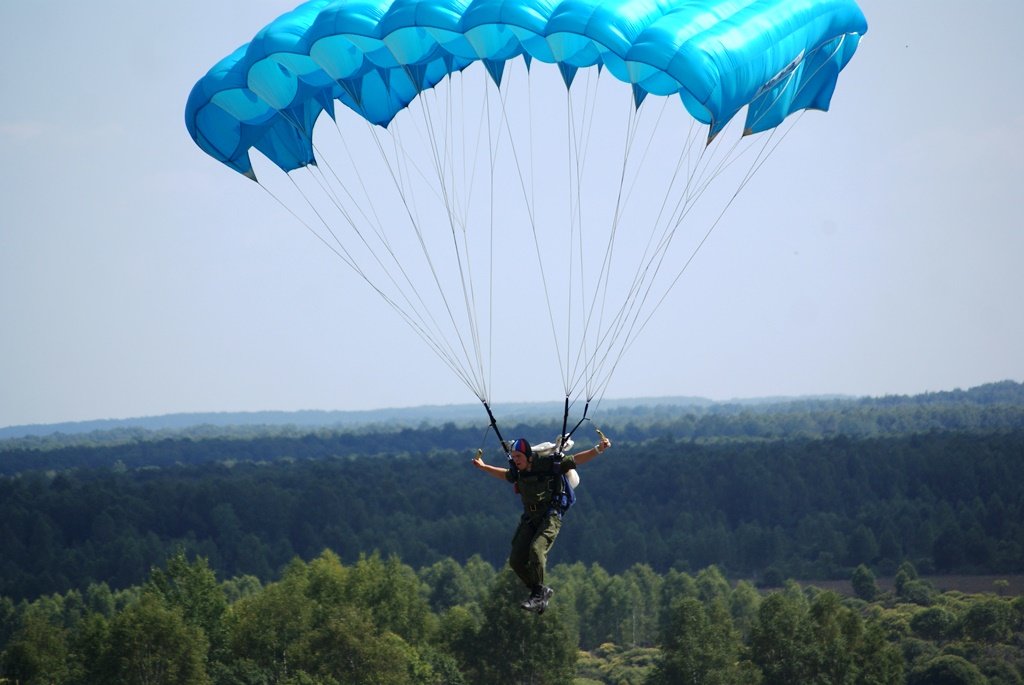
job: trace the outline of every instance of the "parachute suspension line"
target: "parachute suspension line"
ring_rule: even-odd
[[[566,280],[565,353],[563,368],[564,388],[567,399],[575,390],[575,379],[578,368],[579,352],[573,353],[573,330],[575,298],[576,300],[574,268],[578,270],[580,284],[579,296],[585,312],[585,265],[583,239],[583,171],[586,155],[586,138],[588,105],[590,100],[589,79],[590,73],[587,69],[578,127],[572,85],[566,86],[566,161],[568,196],[569,224],[567,228],[570,248]],[[585,345],[587,326],[583,325],[580,332],[580,346]],[[573,83],[579,91],[581,79],[574,79]]]
[[[379,152],[387,165],[397,191],[401,196],[414,233],[423,256],[437,284],[438,280],[437,273],[433,258],[424,238],[422,228],[423,222],[419,219],[414,198],[406,188],[407,171],[403,171],[403,160],[408,164],[411,157],[403,152],[397,152],[400,148],[404,150],[399,134],[393,131],[391,140],[395,149],[393,165],[374,129]],[[443,328],[432,313],[433,308],[424,303],[424,308],[434,325],[433,330],[440,341],[444,341],[444,345],[454,365],[459,367],[462,377],[466,378],[468,387],[478,396],[481,392],[479,381],[473,376],[470,366],[457,360],[467,358],[465,344],[460,335],[458,328],[454,327],[461,354],[457,351],[455,343],[443,332]],[[445,304],[450,320],[452,315],[442,288],[438,285],[437,290]],[[418,300],[422,301],[423,294],[416,289]]]
[[[333,243],[313,227],[293,209],[268,188],[261,183],[256,184],[290,214],[316,238],[323,243],[326,248],[332,252],[356,273],[374,287],[373,283],[357,264],[343,244],[335,238]],[[333,236],[335,235],[320,212],[296,184],[289,174],[285,174],[300,193],[307,204],[316,215],[327,231]]]
[[[743,189],[749,182],[795,125],[795,120],[781,135],[777,136],[777,127],[768,133],[764,142],[750,167],[737,187],[683,264],[658,298],[653,307],[635,327],[631,329],[623,348],[623,353],[631,346],[656,312],[661,306],[671,291],[720,223],[725,214]],[[683,219],[682,215],[675,224],[676,228]],[[802,111],[795,119],[799,121]],[[732,149],[736,150],[737,142]],[[719,167],[726,163],[722,162]]]
[[[448,88],[444,90],[444,103],[437,96],[437,89],[421,94],[421,112],[426,132],[423,139],[430,143],[434,174],[441,192],[438,196],[444,207],[450,230],[452,255],[456,260],[472,356],[467,353],[467,363],[475,368],[475,375],[479,380],[478,398],[484,400],[489,396],[490,375],[485,358],[477,305],[476,280],[473,274],[469,236],[473,228],[470,224],[470,212],[478,157],[474,154],[472,166],[467,168],[468,150],[478,150],[482,130],[478,126],[477,145],[470,147],[465,140],[466,127],[453,125],[456,108],[453,94],[456,87],[453,73],[448,77]],[[457,160],[456,129],[462,132],[461,149],[462,167],[460,178]],[[427,105],[430,101],[437,102],[442,116],[434,116]],[[466,119],[464,90],[459,88],[462,119]],[[443,135],[438,134],[437,119],[443,120]],[[462,334],[452,314],[452,322],[462,340]],[[486,108],[481,108],[480,119],[486,117]],[[442,297],[448,302],[442,291]]]
[[[599,81],[599,77],[591,79],[592,70],[587,70],[580,124],[577,131],[571,88],[567,89],[567,124],[570,130],[568,152],[569,156],[570,186],[576,190],[570,193],[572,205],[572,219],[570,223],[570,244],[575,244],[578,256],[579,290],[580,305],[583,319],[580,323],[579,342],[573,355],[572,348],[573,302],[575,298],[573,291],[572,254],[569,260],[570,268],[567,274],[567,300],[569,304],[566,320],[566,395],[575,394],[581,378],[580,368],[581,360],[585,359],[589,338],[590,319],[586,299],[586,265],[584,241],[584,219],[583,215],[584,173],[598,95],[599,83],[594,84],[592,101],[590,87],[591,81]],[[602,264],[597,284],[594,289],[595,296],[600,290],[600,283],[607,263],[607,258]],[[585,365],[582,375],[587,381],[588,370]],[[614,241],[614,226],[609,243]]]
[[[472,370],[474,365],[469,361],[471,357],[440,278],[436,264],[424,236],[421,222],[415,209],[414,199],[407,187],[405,180],[408,173],[403,171],[402,160],[410,160],[413,156],[400,151],[405,149],[401,142],[400,137],[395,131],[391,131],[391,140],[395,149],[394,162],[385,150],[377,129],[371,127],[372,136],[382,160],[387,168],[393,184],[401,199],[411,226],[417,238],[422,255],[433,277],[437,293],[443,302],[454,332],[461,354],[457,353],[454,344],[441,332],[441,328],[431,314],[431,320],[435,322],[434,331],[439,341],[444,341],[444,346],[448,351],[450,365],[458,366],[461,370],[459,375],[474,394],[480,397],[486,394],[477,375]],[[429,313],[431,308],[424,304],[424,309]],[[417,293],[421,303],[423,298]],[[466,362],[459,362],[459,357]],[[421,106],[426,104],[425,99]]]
[[[578,153],[579,145],[575,124],[571,85],[566,85],[566,127],[567,131],[566,164],[569,193],[567,200],[569,204],[569,222],[568,229],[570,246],[575,244],[574,236],[578,236],[577,220],[581,212],[580,204],[581,190],[581,172]],[[572,256],[571,251],[567,279],[568,283],[567,291],[566,338],[565,362],[560,359],[566,403],[571,392],[569,374],[571,350],[571,328],[573,307],[572,276]],[[561,434],[564,434],[564,418],[563,429]]]
[[[497,145],[490,100],[490,87],[485,87],[485,114],[487,125],[487,137],[489,156],[489,176],[488,217],[489,221],[488,250],[489,267],[488,272],[488,382],[490,386],[493,370],[494,318],[495,276],[496,272],[495,255],[495,211],[496,189]],[[474,147],[479,150],[479,143]],[[497,132],[500,137],[501,129]]]
[[[304,137],[323,164],[331,173],[337,186],[342,189],[365,222],[373,228],[379,239],[386,243],[386,239],[383,238],[382,225],[374,205],[369,203],[374,216],[372,221],[361,208],[360,204],[352,195],[345,184],[341,182],[326,156],[321,154],[311,136],[307,136],[294,117],[287,116],[283,111],[281,116],[292,125],[296,132]],[[325,196],[331,200],[334,206],[344,218],[350,227],[360,238],[367,248],[372,250],[360,230],[357,223],[348,211],[321,168],[320,164],[305,166],[311,177],[321,188]],[[328,221],[324,219],[323,215],[291,174],[285,174],[310,208],[317,216],[338,247],[344,249],[344,245]],[[346,144],[346,149],[357,173],[357,177],[363,190],[364,195],[368,195],[357,166],[354,162]]]
[[[373,216],[373,221],[362,210],[358,211],[373,230],[379,242],[390,258],[391,267],[385,265],[381,255],[370,243],[351,215],[345,208],[340,198],[318,165],[306,167],[310,172],[311,176],[319,182],[325,193],[333,202],[335,207],[341,214],[362,243],[373,257],[383,273],[398,291],[409,306],[416,312],[415,304],[411,302],[406,291],[393,276],[391,269],[396,269],[403,277],[411,291],[415,293],[415,289],[405,269],[397,258],[385,232],[381,221],[372,202],[368,202]],[[355,199],[324,156],[324,164],[333,176],[336,186],[342,188],[352,204],[359,209],[360,203]],[[369,197],[361,174],[351,155],[346,143],[346,150],[353,165],[357,178],[365,196]],[[344,245],[328,222],[324,221],[326,228],[339,246]],[[339,137],[344,145],[344,139],[339,132]],[[422,321],[422,314],[417,317]],[[315,168],[319,174],[314,173]]]
[[[586,361],[590,356],[587,352],[591,337],[591,315],[593,304],[588,309],[586,280],[584,196],[586,160],[589,153],[600,88],[600,74],[593,78],[593,70],[586,70],[584,79],[576,78],[573,83],[578,90],[580,82],[584,81],[582,106],[577,117],[571,86],[566,90],[567,141],[567,161],[570,208],[569,242],[571,249],[569,254],[567,276],[566,352],[564,371],[566,396],[577,394],[580,383],[589,384],[590,368]],[[580,318],[578,323],[572,309],[577,297],[574,293],[574,265],[578,270]],[[593,289],[595,296],[601,291],[601,282],[607,283],[607,253],[602,265],[597,282]],[[579,342],[573,346],[573,324],[579,326]],[[609,244],[614,243],[614,224]]]
[[[476,169],[480,156],[473,153],[473,163],[470,168],[466,168],[466,160],[469,156],[469,151],[479,151],[484,134],[484,121],[486,126],[488,161],[487,207],[488,213],[487,243],[488,249],[486,326],[487,324],[487,352],[485,356],[483,343],[480,338],[480,325],[474,325],[474,340],[483,388],[490,387],[493,370],[495,271],[495,177],[498,142],[495,137],[492,121],[490,85],[485,76],[481,75],[484,85],[484,102],[479,115],[480,123],[477,127],[477,138],[475,144],[469,145],[465,139],[466,126],[459,126],[458,130],[463,132],[462,148],[463,178],[468,179],[468,191],[466,195],[465,216],[462,222],[464,229],[464,239],[469,228],[470,203],[474,194],[473,190],[477,176]],[[456,129],[452,124],[452,113],[456,110],[449,100],[448,109],[449,125],[453,134]],[[461,96],[460,101],[463,120],[466,119],[465,109],[466,103],[464,89],[460,89]],[[468,266],[472,267],[469,261],[470,250],[468,243],[464,242]],[[470,268],[470,286],[476,283]],[[473,300],[475,310],[475,287],[473,287]],[[481,399],[486,399],[488,395],[486,391]],[[448,76],[450,82],[453,75]],[[449,97],[453,89],[449,89]]]
[[[432,261],[431,268],[438,291],[444,301],[449,313],[449,317],[459,339],[468,363],[475,367],[478,379],[482,374],[482,366],[480,356],[479,333],[475,314],[474,293],[470,266],[468,262],[469,252],[465,244],[466,226],[462,230],[462,241],[460,246],[455,208],[456,180],[453,173],[449,176],[446,171],[450,166],[447,162],[447,131],[444,132],[440,146],[436,126],[426,100],[419,109],[427,132],[426,139],[429,144],[436,177],[441,193],[450,231],[452,253],[456,261],[461,286],[464,311],[469,329],[470,346],[473,354],[467,349],[463,336]],[[417,230],[425,255],[428,251],[421,233]],[[478,397],[486,397],[486,390],[481,386],[477,393]],[[450,111],[446,120],[450,131]]]
[[[610,226],[609,235],[596,286],[583,323],[584,333],[588,341],[590,326],[596,311],[598,323],[593,352],[588,352],[585,345],[581,345],[578,364],[582,361],[586,385],[586,397],[588,401],[594,398],[595,389],[594,378],[598,375],[611,348],[604,345],[608,339],[605,329],[605,321],[614,250],[625,205],[628,200],[628,193],[624,196],[623,191],[625,187],[629,162],[639,128],[639,118],[637,109],[630,100],[627,105],[627,124],[623,141],[622,159],[619,171],[615,205]],[[623,311],[621,306],[619,312],[608,322],[609,330],[615,330]],[[642,166],[642,158],[641,164],[637,166],[637,177]]]
[[[621,192],[622,182],[621,175],[616,193],[616,207],[609,228],[608,238],[596,281],[592,289],[593,296],[589,305],[586,300],[584,245],[587,231],[582,218],[584,204],[582,198],[582,183],[578,186],[580,214],[579,237],[580,271],[581,335],[574,365],[573,392],[582,381],[587,402],[592,398],[592,381],[595,369],[592,363],[595,354],[590,349],[599,350],[601,345],[600,339],[604,329],[605,307],[613,262],[612,253],[617,239],[622,196]],[[593,81],[593,97],[589,107],[589,117],[585,114],[585,144],[583,148],[585,155],[580,161],[579,167],[581,172],[587,168],[586,157],[590,150],[594,121],[598,108],[602,71],[598,70],[593,78],[594,70],[588,70],[588,82]],[[590,332],[596,327],[592,325],[594,307],[600,294],[601,306],[595,333]],[[629,105],[627,110],[632,116],[633,106]]]
[[[445,362],[451,368],[457,365],[451,352],[443,352],[444,346],[439,343],[444,337],[437,334],[438,328],[437,324],[409,276],[407,271],[398,258],[383,227],[383,224],[376,212],[376,204],[371,200],[372,196],[367,190],[363,177],[359,170],[360,166],[354,158],[345,138],[335,120],[335,129],[348,157],[367,203],[371,208],[375,221],[369,222],[373,228],[378,240],[390,259],[390,267],[384,264],[378,252],[369,243],[354,224],[353,228],[380,267],[382,272],[402,296],[408,308],[407,320],[414,318],[419,322],[415,327],[429,338],[428,344]],[[353,198],[343,182],[339,179],[332,166],[328,164],[337,184],[344,189],[358,208],[361,204]],[[403,286],[394,278],[392,269],[398,270],[407,285]],[[472,389],[472,384],[464,374],[459,373],[458,376]],[[371,124],[366,125],[379,145],[375,129]],[[419,301],[418,307],[409,296],[410,291]],[[433,325],[434,334],[427,333],[430,329]]]
[[[531,192],[527,187],[522,164],[517,150],[516,139],[510,124],[505,99],[501,98],[502,107],[501,120],[508,135],[510,143],[510,149],[518,177],[520,188],[529,219],[542,287],[548,312],[548,316],[556,351],[556,357],[561,364],[561,355],[548,282],[541,251],[537,225],[536,206],[531,200]],[[529,132],[529,140],[532,146],[533,138],[533,113],[532,108],[527,117]],[[532,89],[532,79],[528,69],[526,78],[528,90]],[[531,188],[534,173],[531,167]],[[532,164],[533,154],[530,150],[530,159]],[[507,77],[510,84],[512,77]],[[507,87],[511,91],[511,84]]]
[[[437,346],[434,340],[401,305],[381,289],[377,283],[361,268],[341,242],[334,244],[310,225],[306,220],[299,215],[263,184],[257,183],[263,190],[287,211],[317,239],[329,250],[333,253],[355,273],[395,311],[410,327],[465,384],[472,389],[468,379],[463,377],[458,366],[452,364],[450,359]],[[310,205],[313,212],[323,221],[325,221],[314,203],[309,203],[308,199],[289,174],[285,174],[297,188]]]
[[[531,71],[527,71],[527,88],[530,93],[529,104],[528,122],[530,177],[530,197],[533,201],[530,205],[531,227],[535,254],[542,285],[555,354],[559,367],[563,388],[567,387],[566,367],[563,361],[561,344],[549,285],[547,269],[545,265],[539,237],[536,212],[535,182],[536,173],[534,149],[535,139],[534,103],[533,90],[534,85]],[[522,178],[522,171],[516,155],[516,166]],[[517,146],[512,145],[514,151]],[[526,192],[524,186],[524,200]]]
[[[590,337],[590,317],[588,313],[586,276],[584,199],[586,161],[589,153],[600,88],[600,72],[588,69],[574,79],[573,86],[583,89],[582,105],[577,117],[572,87],[566,89],[567,138],[570,143],[567,147],[570,196],[570,220],[568,240],[570,247],[566,277],[567,291],[566,300],[568,304],[565,322],[566,327],[565,390],[567,396],[576,395],[581,382],[588,380],[589,370],[585,363]],[[574,291],[575,280],[574,269],[578,273],[580,318],[579,322],[573,310],[577,296]],[[573,326],[578,326],[578,344],[573,344]],[[594,289],[595,294],[600,291],[601,277]],[[606,273],[603,264],[600,274]]]
[[[451,352],[450,343],[447,351],[442,343],[444,336],[432,334],[422,315],[423,310],[429,313],[429,308],[417,309],[391,271],[382,261],[380,255],[367,239],[358,224],[347,210],[319,165],[306,167],[312,180],[321,188],[322,194],[330,200],[371,255],[398,293],[406,303],[406,307],[401,306],[394,297],[387,295],[376,281],[361,267],[327,220],[318,206],[290,174],[285,174],[296,190],[333,240],[333,244],[321,233],[317,231],[264,186],[259,185],[344,262],[391,306],[467,387],[475,392],[477,387],[470,376],[460,366]],[[375,221],[359,210],[365,222],[370,225],[413,292],[418,292],[412,285],[407,273],[395,256],[384,232],[374,204],[370,201],[370,205]],[[351,202],[358,208],[360,203],[355,199],[329,163],[329,158],[318,150],[311,139],[292,117],[284,117],[294,128],[304,136],[333,177],[337,186],[343,189]],[[368,200],[371,196],[366,192],[365,183],[335,120],[335,125],[363,191]]]
[[[292,175],[285,173],[289,180],[330,235],[338,249],[328,244],[327,246],[340,257],[339,249],[347,255],[343,260],[375,290],[383,296],[383,292],[376,286],[350,253],[315,203],[311,201],[309,196],[296,181]],[[319,165],[315,166],[306,166],[311,178],[321,187],[325,196],[330,198],[335,207],[375,258],[386,274],[390,275],[373,249],[366,240],[357,223],[346,209],[321,169]],[[381,221],[377,215],[375,206],[370,203],[374,216],[374,222],[361,210],[360,205],[340,180],[325,155],[321,155],[310,136],[306,136],[307,141],[333,176],[338,187],[342,188],[353,206],[355,206],[366,223],[370,224],[387,248],[386,238],[383,237]],[[293,117],[284,117],[298,133],[305,135],[304,130]],[[299,219],[302,224],[327,245],[326,239],[303,220]],[[366,195],[365,185],[353,159],[353,168],[357,170],[357,177]],[[390,298],[385,297],[394,308],[396,303]],[[397,267],[405,274],[404,270],[396,260]],[[346,149],[351,160],[351,154],[346,145]],[[279,198],[274,198],[283,205]],[[294,216],[296,212],[289,210]]]
[[[476,373],[480,381],[479,397],[487,398],[486,377],[477,311],[475,283],[468,240],[468,214],[472,193],[472,175],[465,194],[466,212],[461,221],[457,221],[457,206],[461,185],[457,179],[456,166],[453,160],[454,140],[452,93],[455,84],[449,78],[449,87],[446,91],[446,102],[443,108],[445,118],[442,150],[438,150],[438,138],[433,118],[426,104],[422,108],[435,163],[438,182],[445,190],[444,197],[451,233],[453,254],[457,260],[466,316],[475,359]],[[445,181],[446,177],[450,178],[451,192],[447,193],[448,185]],[[461,248],[459,235],[461,231]],[[432,94],[436,97],[436,90]]]
[[[628,290],[616,312],[606,323],[609,293],[610,273],[619,226],[622,220],[625,204],[628,200],[628,193],[624,194],[628,165],[638,130],[639,120],[636,110],[630,102],[628,122],[624,143],[616,193],[616,200],[609,237],[602,266],[599,288],[595,289],[587,319],[588,325],[595,312],[600,296],[600,305],[596,311],[598,318],[598,335],[593,353],[586,361],[586,366],[590,371],[587,377],[587,399],[593,399],[597,391],[595,380],[601,373],[614,348],[622,323],[636,300]],[[636,270],[633,276],[634,283],[637,278]]]
[[[655,124],[646,137],[646,145],[638,145],[642,113],[650,109],[639,110],[630,102],[615,205],[605,255],[590,305],[584,304],[586,315],[583,321],[584,336],[581,340],[576,364],[573,368],[574,384],[586,379],[586,395],[588,400],[601,395],[610,377],[609,365],[614,369],[615,363],[625,352],[625,347],[621,345],[625,333],[639,316],[645,299],[642,295],[657,272],[651,273],[650,264],[659,262],[668,246],[665,240],[657,241],[659,246],[652,254],[655,237],[680,169],[694,138],[692,134],[680,157],[673,179],[666,187],[657,220],[652,223],[645,254],[634,271],[633,282],[614,315],[606,323],[612,260],[618,229],[625,217],[624,211],[644,168],[644,161],[652,148],[658,128],[667,107],[667,97],[662,102]],[[639,162],[631,166],[631,161],[642,146]],[[591,334],[595,315],[599,322],[596,334]],[[582,241],[584,237],[581,232],[580,252],[582,261]],[[585,373],[580,376],[580,365]],[[583,160],[585,155],[580,154],[578,159]]]
[[[597,313],[600,322],[594,350],[588,354],[584,363],[587,370],[587,398],[592,399],[600,394],[598,388],[606,387],[606,381],[599,386],[597,379],[601,377],[610,359],[616,357],[613,352],[632,311],[637,307],[640,285],[644,279],[644,257],[633,272],[633,282],[614,315],[610,319],[606,330],[604,323],[608,301],[608,292],[613,249],[619,226],[624,217],[624,211],[644,167],[644,162],[653,145],[658,128],[667,106],[667,98],[663,98],[655,123],[647,137],[639,161],[633,165],[630,179],[630,161],[636,150],[643,110],[636,107],[629,100],[627,121],[615,209],[612,221],[612,230],[606,249],[599,280],[599,287],[594,289],[594,296],[587,315],[585,327],[589,329],[600,296],[600,307]],[[649,256],[659,222],[675,181],[669,183],[663,197],[658,217],[652,224],[644,254]]]
[[[648,312],[642,323],[638,324],[655,283],[655,279],[660,272],[670,246],[683,220],[711,181],[701,182],[702,170],[710,167],[710,162],[704,162],[706,147],[702,148],[691,165],[690,154],[697,140],[691,135],[680,156],[676,171],[673,175],[673,185],[684,160],[688,167],[684,185],[653,252],[646,253],[646,263],[640,270],[641,278],[636,281],[631,292],[634,303],[628,320],[623,320],[624,327],[616,331],[616,337],[621,336],[618,354],[614,356],[602,381],[602,394],[620,361],[667,295],[667,290],[652,310]],[[691,256],[690,261],[699,249],[699,244]],[[671,186],[665,200],[672,195]],[[700,244],[707,240],[711,228]],[[663,213],[659,212],[659,220]]]
[[[386,235],[379,233],[379,237],[399,271],[404,275],[410,289],[420,303],[419,308],[405,295],[406,302],[417,314],[422,324],[414,328],[435,352],[466,386],[478,396],[482,393],[479,383],[468,370],[466,366],[458,361],[458,356],[450,340],[442,332],[429,307],[424,302],[418,288],[414,286],[391,248]],[[422,233],[414,202],[404,180],[408,173],[402,171],[401,160],[408,158],[397,151],[402,146],[399,137],[392,132],[392,143],[395,150],[395,163],[385,150],[377,128],[367,122],[367,127],[376,146],[381,159],[387,170],[396,191],[400,197],[411,225],[419,238],[428,264],[433,266],[429,252],[422,241]],[[388,268],[382,264],[382,270],[391,277]],[[424,311],[432,326],[428,325],[423,316]],[[412,315],[406,314],[403,318],[409,321]],[[358,170],[359,164],[352,163],[353,168]],[[344,141],[339,128],[339,137]],[[463,344],[463,356],[466,350]],[[376,254],[371,247],[371,254]]]
[[[464,145],[465,149],[479,151],[484,133],[484,123],[486,124],[488,177],[487,200],[487,245],[488,251],[487,290],[488,299],[487,314],[487,362],[486,375],[490,386],[493,370],[493,355],[495,312],[494,304],[496,267],[495,244],[495,212],[497,159],[501,128],[496,133],[493,121],[491,83],[485,76],[480,75],[484,82],[483,89],[484,100],[480,115],[481,123],[478,127],[476,144],[471,147]],[[471,185],[476,180],[476,162],[478,155],[474,154],[473,170],[469,176]],[[499,101],[501,100],[500,85],[499,90]]]
[[[623,307],[633,312],[628,317],[618,319],[620,326],[615,329],[614,338],[623,337],[618,343],[612,341],[607,344],[600,366],[610,359],[611,363],[601,379],[598,395],[602,394],[621,359],[658,307],[681,274],[677,274],[652,311],[648,313],[643,323],[639,324],[644,308],[672,241],[683,220],[714,178],[720,174],[733,160],[730,154],[715,166],[712,160],[705,160],[705,146],[691,165],[690,159],[695,143],[692,133],[681,153],[649,240],[644,259],[646,265],[641,264]],[[685,177],[687,181],[669,217],[653,250],[650,249],[659,224],[664,216],[668,200],[672,196],[678,174],[684,163],[690,168]],[[697,248],[688,263],[700,248],[724,213],[724,209]],[[738,189],[726,205],[726,210],[738,193]],[[617,343],[618,354],[611,354]],[[746,184],[746,178],[740,188]]]
[[[667,189],[656,220],[652,228],[644,254],[628,293],[628,298],[624,305],[628,309],[619,320],[620,326],[615,332],[616,339],[623,335],[628,339],[628,332],[642,309],[649,291],[655,281],[679,223],[673,219],[680,205],[689,203],[688,197],[695,175],[694,169],[699,165],[703,150],[694,165],[687,164],[688,168],[680,197],[660,233],[660,237],[655,242],[655,237],[659,236],[658,227],[665,215],[665,210],[684,162],[689,162],[691,152],[696,138],[690,134],[680,155],[670,183]],[[624,352],[624,348],[620,348],[620,357]],[[628,312],[633,312],[634,316],[627,316]]]

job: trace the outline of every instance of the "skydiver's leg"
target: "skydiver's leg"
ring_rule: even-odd
[[[535,524],[527,517],[523,515],[512,541],[509,559],[509,565],[526,586],[531,589],[537,584],[535,568],[531,561],[532,545],[536,532]]]
[[[521,604],[522,608],[541,614],[546,610],[549,601],[553,594],[553,590],[544,585],[547,555],[553,545],[561,526],[561,518],[556,515],[552,515],[539,520],[529,546],[528,574],[533,583],[531,587],[531,596]]]
[[[529,565],[533,571],[531,576],[535,581],[534,585],[544,586],[547,556],[560,530],[562,521],[558,515],[549,515],[540,521],[530,543],[529,552]]]

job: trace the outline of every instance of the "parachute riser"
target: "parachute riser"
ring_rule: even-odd
[[[490,421],[490,427],[493,429],[510,464],[514,463],[513,462],[508,445],[502,436],[498,428],[496,420],[490,407],[486,400],[482,400],[482,403],[486,411]]]
[[[588,420],[587,414],[589,409],[589,401],[585,403],[583,414],[580,419],[573,427],[570,431],[566,432],[569,416],[569,397],[565,397],[562,427],[560,434],[561,437],[558,443],[558,457],[564,456],[563,446],[568,443],[572,436],[583,423]],[[509,445],[502,436],[495,417],[487,401],[483,400],[482,403],[490,421],[490,427],[494,432],[504,452],[510,463],[513,463],[510,450]]]
[[[585,403],[583,413],[580,419],[569,432],[566,438],[567,442],[582,424],[585,421],[589,420],[587,416],[588,411],[589,407],[589,401]],[[564,433],[564,426],[563,431]]]
[[[566,433],[569,411],[569,398],[567,394],[565,399],[564,406],[563,420],[559,438],[557,455],[560,457],[563,456],[563,447],[566,442]]]
[[[589,399],[585,404],[581,418],[573,427],[570,431],[566,432],[569,415],[569,398],[568,395],[565,399],[562,428],[560,435],[562,436],[559,443],[559,448],[558,452],[559,456],[564,456],[562,446],[568,443],[573,435],[583,422],[588,420],[587,414],[589,409]]]

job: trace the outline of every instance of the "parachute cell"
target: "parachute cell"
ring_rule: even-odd
[[[560,65],[566,75],[579,68],[601,66],[641,91],[661,95],[678,94],[692,117],[711,126],[712,136],[748,105],[747,131],[767,131],[798,109],[827,109],[840,70],[847,64],[867,26],[863,15],[853,0],[730,0],[653,2],[649,0],[477,0],[403,0],[375,2],[312,0],[273,21],[248,44],[206,74],[194,87],[184,114],[192,138],[213,157],[242,173],[252,173],[247,151],[258,148],[285,172],[313,162],[311,149],[298,139],[311,139],[316,116],[336,98],[374,124],[385,125],[421,92],[475,60],[495,64],[520,56]]]

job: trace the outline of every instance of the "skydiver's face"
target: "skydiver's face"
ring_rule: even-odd
[[[530,464],[529,459],[524,453],[517,451],[512,451],[511,454],[513,461],[517,469],[521,471],[529,469]]]

